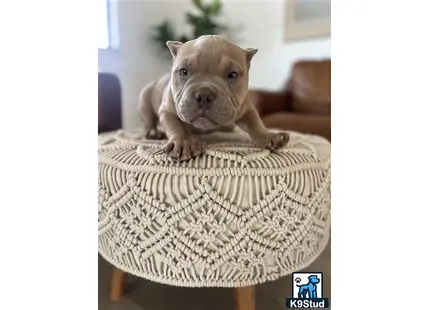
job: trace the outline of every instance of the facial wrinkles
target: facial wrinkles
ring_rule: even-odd
[[[235,95],[231,88],[228,85],[225,80],[218,77],[211,79],[211,83],[207,82],[202,82],[197,86],[201,86],[205,85],[211,87],[215,87],[218,93],[221,100],[227,99],[227,100],[236,110],[240,105],[240,103],[238,99]],[[220,110],[220,113],[222,113],[222,110]],[[228,114],[227,110],[225,113]]]
[[[193,87],[192,86],[192,79],[188,79],[184,82],[176,81],[174,98],[177,109],[178,116],[184,121],[186,122],[190,121],[194,117],[198,110],[187,107],[188,103],[189,92],[192,92]]]
[[[178,114],[181,114],[181,118],[189,120],[195,115],[197,109],[186,106],[189,99],[189,92],[192,92],[195,88],[203,85],[207,85],[216,89],[219,95],[219,101],[212,108],[212,114],[209,110],[207,116],[217,122],[223,123],[231,121],[234,117],[241,104],[241,94],[237,93],[234,83],[238,83],[238,81],[228,81],[227,76],[230,71],[236,71],[242,75],[239,79],[246,79],[247,70],[243,67],[242,63],[244,60],[238,51],[229,49],[221,44],[203,48],[204,42],[201,42],[200,46],[195,44],[193,48],[187,48],[189,54],[180,60],[175,67],[175,72],[182,68],[187,69],[191,75],[188,78],[182,79],[178,77],[175,81],[175,99],[178,109]],[[239,90],[240,93],[245,90]],[[229,109],[226,105],[230,106]]]
[[[178,103],[182,100],[184,93],[185,87],[179,85],[175,85],[174,98],[175,102]]]
[[[239,108],[240,104],[239,100],[236,97],[234,93],[230,90],[228,96],[229,94],[230,101],[234,106],[235,108]]]

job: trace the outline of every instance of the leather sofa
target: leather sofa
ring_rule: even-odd
[[[277,91],[271,91],[255,89],[250,91],[251,99],[255,105],[265,125],[269,128],[275,128],[319,135],[331,140],[331,60],[320,60],[318,61],[299,61],[293,65],[290,77],[281,90]],[[99,95],[99,114],[98,127],[99,133],[122,128],[121,103],[121,87],[118,77],[109,73],[99,73],[98,79]]]
[[[266,127],[295,131],[303,133],[315,134],[324,137],[330,141],[331,139],[331,59],[324,60],[300,61],[293,65],[290,76],[284,87],[278,91],[270,91],[257,89],[251,90],[250,94],[252,102],[254,103]]]
[[[121,87],[118,77],[116,75],[109,73],[103,73],[99,72],[98,75],[98,133],[114,130],[122,128],[122,110]]]

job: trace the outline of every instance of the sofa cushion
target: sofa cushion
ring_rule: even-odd
[[[293,67],[291,77],[287,86],[291,94],[292,100],[292,110],[296,112],[329,115],[331,114],[331,60],[324,60],[322,61],[307,61],[297,62]]]
[[[264,124],[267,128],[272,128],[285,130],[290,131],[296,131],[302,133],[318,135],[325,138],[331,142],[331,117],[324,115],[317,115],[305,114],[292,112],[278,112],[263,117],[262,120]]]

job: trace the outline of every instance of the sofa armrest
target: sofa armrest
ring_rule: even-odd
[[[323,137],[331,141],[331,116],[303,114],[291,112],[282,112],[268,115],[262,118],[263,124],[268,128],[299,132],[299,133],[312,134],[318,135]]]
[[[291,108],[291,101],[290,94],[286,91],[275,92],[271,91],[255,90],[250,90],[249,94],[251,102],[253,103],[261,117],[274,113],[279,112],[289,111]]]
[[[100,73],[99,71],[98,76],[98,133],[114,130],[122,128],[122,108],[121,87],[120,82],[117,76],[113,74],[107,73]]]

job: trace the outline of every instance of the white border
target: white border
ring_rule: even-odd
[[[429,279],[429,217],[430,204],[429,99],[430,46],[427,39],[430,23],[426,1],[354,1],[332,0],[332,116],[332,294],[330,302],[332,309],[426,309],[426,289],[415,293],[414,283]],[[97,99],[97,58],[91,1],[8,1],[0,7],[0,29],[2,33],[0,65],[1,91],[1,153],[0,254],[2,307],[6,309],[96,309],[97,305],[97,110],[95,103]]]
[[[333,310],[376,309],[428,309],[427,293],[416,294],[417,283],[430,278],[429,224],[430,214],[430,151],[430,100],[429,96],[430,48],[428,31],[430,27],[429,8],[425,1],[354,1],[332,0],[332,224],[332,294],[330,303]]]
[[[98,290],[97,275],[97,115],[97,46],[94,22],[95,4],[90,1],[7,1],[0,6],[1,55],[0,59],[1,97],[1,122],[0,223],[1,309],[52,309],[56,310],[97,309]]]

